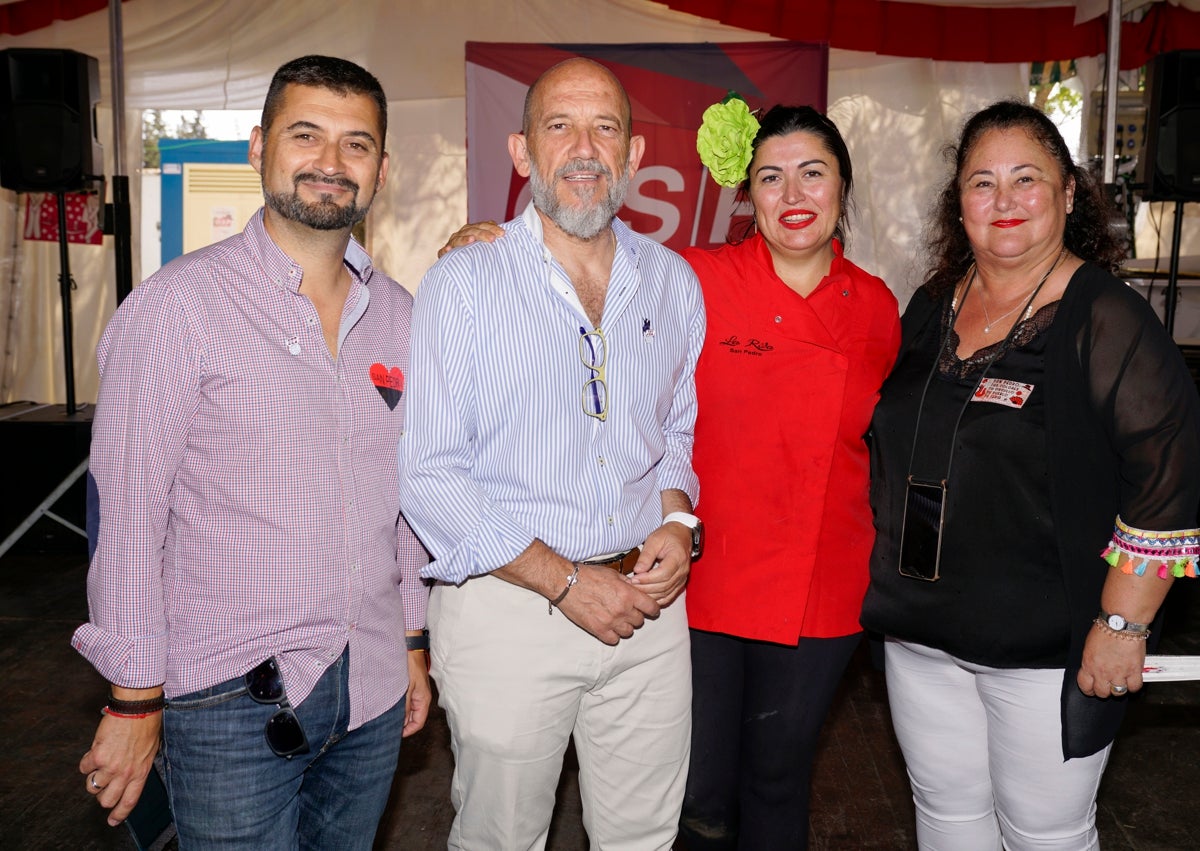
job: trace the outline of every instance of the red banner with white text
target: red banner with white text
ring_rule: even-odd
[[[776,104],[808,104],[825,111],[829,52],[826,45],[786,42],[715,44],[540,45],[467,42],[468,220],[506,220],[519,215],[530,199],[526,181],[515,172],[507,150],[508,134],[519,131],[525,95],[530,84],[548,67],[573,56],[586,56],[613,70],[628,92],[633,110],[633,132],[646,138],[646,151],[619,216],[635,230],[677,250],[692,244],[709,247],[722,244],[733,219],[747,214],[736,209],[735,190],[720,187],[709,178],[696,153],[695,140],[703,111],[734,89],[753,109],[767,109]]]

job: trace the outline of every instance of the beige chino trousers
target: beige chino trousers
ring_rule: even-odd
[[[480,576],[456,586],[438,584],[432,591],[428,614],[432,645],[432,673],[450,726],[455,764],[451,793],[456,815],[447,847],[472,851],[522,851],[544,849],[566,746],[574,735],[585,826],[593,849],[605,851],[668,851],[675,837],[684,791],[690,747],[690,647],[683,596],[616,646],[608,646],[575,625],[559,611],[548,616],[546,598],[491,576]]]

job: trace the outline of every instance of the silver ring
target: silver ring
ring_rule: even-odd
[[[102,790],[107,787],[97,785],[95,778],[96,771],[92,771],[88,776],[89,783],[93,789],[98,791]]]
[[[1128,691],[1128,687],[1124,685],[1118,685],[1110,683],[1111,687],[1111,692],[1116,695],[1120,696],[1126,694]]]

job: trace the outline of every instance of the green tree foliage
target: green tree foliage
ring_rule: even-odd
[[[1075,118],[1081,113],[1084,100],[1082,94],[1067,86],[1057,83],[1051,86],[1043,87],[1045,93],[1038,91],[1038,97],[1041,108],[1048,113],[1058,113],[1067,118]]]
[[[168,129],[162,110],[143,110],[142,116],[143,168],[159,168],[161,164],[158,142],[161,138],[184,139],[208,139],[206,129],[203,123],[203,110],[183,112],[173,132]]]
[[[145,168],[159,168],[161,164],[158,146],[158,140],[167,135],[167,129],[160,110],[142,110],[142,121],[143,159],[142,165]]]

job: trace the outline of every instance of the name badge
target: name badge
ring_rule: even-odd
[[[1002,405],[1013,408],[1020,408],[1025,405],[1034,390],[1035,385],[1004,379],[984,377],[971,400],[973,402],[988,402]]]

